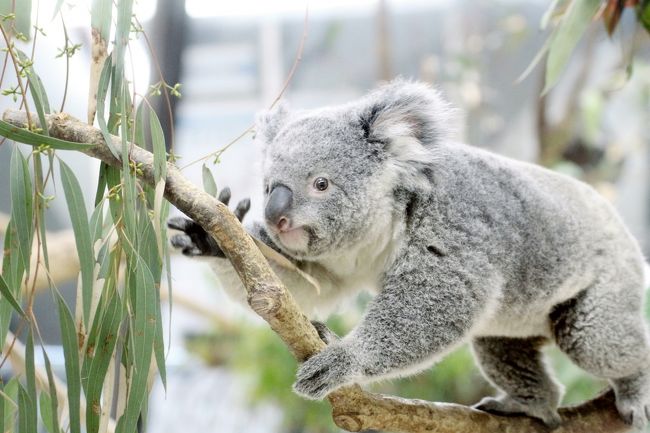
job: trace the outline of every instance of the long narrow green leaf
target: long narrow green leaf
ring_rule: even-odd
[[[166,177],[167,164],[166,155],[166,148],[164,134],[159,120],[154,110],[150,109],[149,112],[149,119],[154,159],[154,185],[161,179]]]
[[[39,395],[39,411],[41,416],[41,420],[43,425],[48,433],[59,433],[61,432],[55,432],[52,422],[51,401],[49,392],[42,391]]]
[[[107,57],[104,63],[100,76],[97,92],[97,121],[105,141],[111,152],[116,158],[120,159],[119,154],[112,140],[112,137],[106,122],[105,113],[105,102],[112,73],[112,66],[111,64],[112,54]]]
[[[94,260],[94,255],[91,243],[91,236],[86,208],[80,185],[71,169],[62,161],[60,161],[61,177],[63,187],[73,228],[80,265],[82,285],[84,322],[87,326],[90,315],[92,296]]]
[[[47,272],[49,273],[50,269],[49,262],[49,257],[47,239],[47,233],[45,217],[45,210],[47,206],[47,203],[44,192],[44,180],[42,162],[40,153],[34,153],[32,157],[34,169],[34,179],[36,195],[36,206],[35,204],[36,219],[39,223],[37,228],[40,234],[40,242],[43,255],[42,255]]]
[[[60,11],[61,7],[63,3],[63,0],[57,0],[57,2],[53,11],[52,17],[52,21]]]
[[[17,31],[29,38],[31,31],[32,4],[32,0],[22,0],[18,1],[14,0],[0,0],[0,14],[5,15],[13,13],[15,14],[14,26]]]
[[[87,400],[86,419],[86,427],[88,433],[95,433],[99,430],[101,411],[101,394],[103,386],[103,382],[108,370],[110,362],[118,337],[119,328],[122,320],[121,300],[115,291],[105,309],[105,313],[102,322],[101,329],[96,340],[92,359],[90,360],[88,372],[88,385],[86,395]]]
[[[28,419],[29,426],[33,426],[34,433],[36,433],[37,417],[37,401],[36,382],[35,367],[33,333],[30,327],[25,344],[25,377],[27,388],[27,394],[29,398],[29,411],[26,415]]]
[[[140,233],[141,233],[139,249],[141,258],[143,259],[151,273],[154,283],[154,287],[160,287],[162,269],[161,254],[160,254],[153,224],[147,213],[146,209],[142,208],[139,218]],[[166,376],[165,357],[163,333],[161,308],[159,292],[154,290],[156,298],[155,306],[156,330],[154,341],[154,354],[163,386],[166,388]]]
[[[70,425],[70,433],[81,433],[80,412],[81,381],[77,346],[78,348],[77,336],[73,317],[65,302],[59,293],[55,294],[58,306],[60,327],[61,327],[62,343],[64,351],[66,378]]]
[[[29,273],[33,231],[33,208],[32,185],[29,170],[25,159],[16,145],[12,154],[10,166],[10,184],[12,208],[11,216],[17,231],[17,236],[19,253],[27,273]]]
[[[2,423],[4,424],[4,428],[3,432],[11,432],[15,431],[14,427],[18,403],[18,390],[19,380],[17,376],[12,377],[8,383],[2,387],[4,394],[0,396],[0,404],[4,413]]]
[[[0,398],[0,432],[6,432],[7,430],[5,427],[6,424],[5,419],[6,414],[5,411],[5,399],[1,397]],[[0,381],[0,389],[3,393],[4,395],[4,386],[3,381]]]
[[[40,125],[45,125],[47,124],[45,115],[50,113],[50,107],[48,98],[45,89],[41,80],[34,70],[33,65],[28,56],[17,48],[16,51],[19,61],[28,66],[24,68],[25,73],[29,81],[29,87],[32,97],[39,119]],[[47,128],[43,128],[43,135],[49,135]]]
[[[134,316],[130,336],[133,340],[133,360],[134,364],[132,382],[124,415],[118,420],[117,433],[130,433],[136,431],[137,424],[147,393],[147,384],[152,355],[152,349],[156,331],[155,318],[155,304],[156,300],[153,277],[147,265],[140,259],[133,261],[134,278],[131,279],[128,289],[136,299],[133,306]]]
[[[77,143],[58,139],[35,133],[23,128],[19,128],[7,122],[0,120],[0,135],[14,141],[34,146],[46,145],[52,147],[53,149],[85,151],[95,146],[93,144]]]
[[[106,177],[106,163],[102,162],[99,169],[98,184],[96,191],[94,205],[96,208],[103,199],[107,184]]]
[[[5,298],[14,309],[17,313],[24,317],[26,316],[25,312],[15,298],[13,294],[10,290],[4,278],[0,274],[0,295],[1,293],[4,300]]]
[[[36,416],[37,412],[36,407],[36,402],[31,400],[28,393],[23,386],[19,384],[18,391],[18,408],[19,412],[18,416],[19,420],[19,424],[18,433],[37,433]]]
[[[117,19],[115,31],[114,42],[113,61],[114,71],[112,79],[113,85],[118,94],[122,93],[124,72],[124,61],[127,45],[129,41],[131,26],[133,4],[133,0],[118,0],[117,5]]]
[[[112,7],[113,5],[111,0],[93,0],[91,8],[91,26],[99,32],[104,41],[108,41],[110,36],[110,29],[112,13]]]
[[[551,37],[552,39],[549,49],[546,67],[546,72],[544,93],[551,89],[557,82],[569,59],[571,53],[593,19],[601,4],[601,0],[573,0],[555,32]]]
[[[58,419],[58,399],[56,385],[49,358],[44,349],[43,348],[42,353],[48,378],[49,392],[49,416],[42,415],[43,420],[46,425],[49,424],[51,428],[50,431],[53,433],[60,433],[61,431]],[[42,393],[41,395],[46,395],[46,393]],[[43,414],[44,413],[43,408],[41,408]],[[49,423],[47,420],[49,418]]]
[[[24,272],[23,260],[20,256],[17,238],[17,231],[14,223],[11,219],[4,236],[4,257],[2,261],[2,275],[10,291],[13,295],[14,299],[18,299],[20,295]],[[5,341],[11,319],[13,307],[9,302],[0,302],[0,341]]]

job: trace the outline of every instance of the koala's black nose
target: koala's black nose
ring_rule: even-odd
[[[265,218],[270,225],[277,226],[281,231],[289,228],[289,222],[288,211],[290,210],[293,200],[293,194],[290,188],[278,183],[271,191],[265,208]]]

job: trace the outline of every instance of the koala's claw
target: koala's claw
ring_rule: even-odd
[[[233,212],[237,219],[241,222],[250,209],[251,204],[250,199],[247,198],[240,201]]]
[[[324,343],[328,345],[335,341],[339,340],[339,336],[328,328],[326,324],[315,320],[310,322],[315,328],[320,338]]]
[[[181,250],[184,255],[192,257],[199,256],[211,256],[224,258],[225,255],[216,242],[202,227],[192,220],[182,217],[173,217],[168,220],[167,224],[168,228],[180,231],[184,233],[173,235],[170,239],[172,246]],[[250,200],[247,198],[240,201],[235,208],[234,213],[240,223],[250,209]],[[231,190],[226,186],[218,195],[219,200],[227,206],[231,198]]]
[[[346,384],[350,383],[352,363],[352,358],[348,352],[342,347],[338,346],[329,346],[321,352],[315,355],[300,366],[293,388],[296,393],[308,399],[316,400],[320,400],[336,389]]]
[[[218,200],[222,202],[224,205],[228,206],[229,202],[231,198],[231,191],[229,187],[225,187],[225,188],[221,190],[218,196]]]
[[[647,426],[650,420],[650,403],[644,405],[643,402],[627,400],[623,400],[621,401],[617,401],[617,408],[620,415],[624,422],[638,430],[641,431]]]
[[[549,429],[554,429],[560,426],[562,421],[557,411],[549,405],[541,403],[537,404],[522,404],[507,396],[501,397],[485,397],[478,403],[472,406],[475,409],[498,415],[526,415],[530,417],[535,418],[543,422]]]

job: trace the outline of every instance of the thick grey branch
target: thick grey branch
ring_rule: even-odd
[[[248,293],[249,305],[265,319],[291,350],[298,360],[304,360],[322,349],[324,345],[308,319],[301,313],[291,295],[272,271],[263,255],[235,217],[227,207],[189,182],[173,164],[168,164],[165,192],[165,197],[180,210],[198,223],[215,238],[236,269]],[[525,417],[498,417],[463,406],[404,399],[368,393],[353,385],[331,393],[328,398],[332,406],[334,422],[340,427],[350,431],[373,429],[410,433],[436,432],[441,433],[539,433],[549,431],[541,423]],[[555,433],[622,433],[631,429],[619,419],[614,403],[613,396],[610,392],[574,408],[565,408],[560,411],[564,423]],[[96,145],[85,153],[120,168],[121,164],[110,152],[98,130],[65,114],[56,114],[48,117],[50,136],[69,141]],[[143,181],[153,183],[153,155],[137,146],[129,145],[129,159],[141,165]],[[23,112],[8,110],[3,115],[4,120],[18,127],[26,127],[27,120]],[[120,149],[120,138],[113,137],[115,148]]]

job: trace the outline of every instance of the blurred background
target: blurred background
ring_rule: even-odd
[[[138,0],[136,11],[156,52],[158,64],[168,84],[180,83],[181,98],[173,98],[170,111],[161,96],[153,100],[170,145],[185,175],[200,185],[205,168],[212,172],[219,188],[230,186],[235,200],[251,196],[253,206],[248,219],[261,215],[262,189],[257,148],[250,132],[255,113],[271,105],[281,93],[292,106],[304,108],[343,103],[360,96],[383,81],[399,76],[430,82],[439,88],[463,113],[459,139],[518,159],[536,162],[589,182],[615,204],[646,253],[650,255],[650,128],[650,40],[631,13],[624,13],[618,30],[610,39],[600,23],[592,25],[580,42],[557,86],[542,97],[544,68],[541,64],[520,80],[549,35],[539,25],[550,3],[546,1],[500,0],[312,0],[306,17],[306,2],[296,0],[217,2],[202,0]],[[168,387],[154,385],[145,432],[323,432],[336,431],[327,404],[301,400],[290,392],[297,364],[274,333],[256,316],[226,298],[204,262],[173,256],[174,307],[167,309]],[[413,378],[383,383],[372,388],[378,391],[415,398],[471,404],[494,391],[479,375],[467,348],[461,348],[432,369]],[[70,39],[83,45],[73,61],[66,111],[85,119],[89,59],[88,4],[64,5]],[[592,397],[604,386],[570,364],[562,355],[551,349],[549,355],[561,382],[567,386],[566,404]],[[64,72],[61,58],[54,57],[58,27],[53,26],[39,43],[35,62],[52,100],[57,98]],[[145,94],[157,79],[157,66],[148,59],[146,41],[141,37],[131,42],[131,77],[138,92]],[[54,364],[60,339],[49,296],[42,296],[35,308]],[[94,192],[97,167],[84,156],[61,152],[80,178],[88,178],[88,201]],[[350,313],[332,318],[328,324],[342,334],[355,325],[368,298],[362,296]],[[59,199],[49,212],[50,229],[67,230],[65,203]],[[0,146],[0,185],[8,185],[9,146]],[[0,212],[9,212],[8,188],[0,188]],[[73,299],[75,287],[71,284],[63,293]]]

